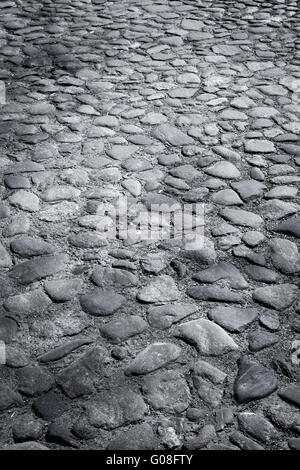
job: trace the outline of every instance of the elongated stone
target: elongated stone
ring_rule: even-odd
[[[175,360],[180,356],[181,352],[181,348],[176,345],[172,343],[153,343],[140,352],[127,368],[125,372],[127,376],[128,375],[140,375],[147,374],[160,368]]]
[[[67,260],[67,256],[61,253],[60,255],[37,257],[35,259],[18,264],[11,270],[10,275],[13,278],[17,281],[22,284],[28,284],[46,277],[57,273],[61,271],[65,268],[65,264]]]

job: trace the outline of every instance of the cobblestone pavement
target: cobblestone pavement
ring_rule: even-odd
[[[8,449],[71,449],[300,449],[300,356],[299,251],[300,223],[298,194],[300,157],[300,71],[299,10],[296,0],[259,1],[152,0],[2,0],[0,5],[1,155],[1,255],[0,374],[1,446]],[[164,203],[160,224],[167,233],[168,208],[186,203],[195,210],[204,204],[204,240],[200,235],[192,248],[181,238],[146,240],[138,232],[109,238],[104,230],[112,228],[114,210],[121,216],[118,200],[127,195],[130,228],[139,228],[141,209]]]

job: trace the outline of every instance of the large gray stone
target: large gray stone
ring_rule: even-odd
[[[238,349],[238,346],[228,334],[225,330],[211,321],[203,318],[184,323],[176,327],[174,334],[178,337],[182,338],[189,343],[193,344],[200,354],[211,356],[218,356]]]

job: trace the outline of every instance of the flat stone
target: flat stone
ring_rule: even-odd
[[[162,124],[154,129],[151,134],[153,137],[163,142],[163,143],[167,143],[171,145],[176,146],[189,145],[194,143],[193,139],[185,134],[179,129],[175,127],[168,124]]]
[[[265,238],[264,234],[258,231],[247,231],[247,232],[243,234],[242,240],[243,240],[245,244],[251,247],[254,247],[260,244]]]
[[[17,406],[21,406],[24,405],[23,400],[20,394],[10,389],[7,385],[1,383],[0,388],[0,410],[3,411],[13,408]]]
[[[271,153],[276,151],[274,144],[271,141],[262,139],[250,139],[245,141],[245,152],[250,153]]]
[[[184,248],[180,253],[185,257],[191,259],[201,265],[210,265],[216,262],[217,254],[215,249],[214,242],[207,237],[203,237],[199,236],[198,238],[197,235],[193,241],[193,236],[191,241],[188,239],[183,241]],[[202,222],[200,219],[200,223]]]
[[[115,319],[104,325],[100,326],[100,332],[102,336],[114,342],[120,342],[125,341],[129,338],[141,334],[147,327],[147,323],[142,318],[135,315],[129,315],[124,318]]]
[[[54,383],[54,379],[52,375],[45,369],[38,366],[33,366],[29,365],[19,370],[17,374],[18,380],[18,391],[26,396],[31,397],[39,395],[53,387]]]
[[[250,277],[248,278],[261,282],[269,283],[273,283],[277,281],[279,277],[278,273],[270,269],[266,268],[262,266],[253,265],[249,265],[244,267],[244,269],[245,273]]]
[[[174,88],[168,91],[168,95],[172,98],[185,99],[193,97],[196,92],[196,89],[194,88],[176,87],[178,88]],[[173,131],[173,137],[171,138],[174,138],[174,133]],[[164,134],[164,138],[165,136],[167,134]],[[167,131],[170,132],[170,130]],[[161,140],[163,139],[158,139]]]
[[[114,429],[139,420],[147,413],[148,409],[141,396],[141,395],[127,388],[123,387],[105,391],[103,390],[97,397],[97,401],[88,402],[85,406],[88,421],[91,426],[98,428],[102,428],[107,430]]]
[[[230,162],[225,161],[221,161],[214,164],[214,165],[210,167],[205,169],[205,172],[212,176],[227,179],[238,178],[240,175],[240,173],[236,166]]]
[[[12,265],[12,260],[10,255],[3,245],[0,242],[0,267],[4,268],[9,267]]]
[[[164,302],[168,302],[177,300],[179,296],[179,292],[174,281],[170,276],[166,275],[161,275],[156,278],[152,281],[145,287],[140,290],[137,295],[137,299],[143,302],[150,303]]]
[[[10,247],[13,252],[23,257],[28,257],[41,255],[52,254],[56,251],[56,247],[45,241],[41,239],[36,238],[27,236],[23,236],[13,240],[10,244]]]
[[[236,400],[239,404],[244,404],[254,400],[262,399],[274,392],[277,388],[277,381],[275,375],[269,370],[252,359],[246,356],[242,356],[238,361],[238,366],[239,368],[237,377],[234,384],[234,392]]]
[[[294,204],[289,203],[278,199],[273,199],[263,203],[260,207],[262,216],[266,219],[273,220],[277,220],[294,214],[298,212],[298,207]]]
[[[9,343],[15,338],[18,331],[18,325],[16,321],[14,319],[0,315],[0,340],[7,344],[8,343]]]
[[[226,56],[233,56],[237,54],[241,53],[241,49],[235,45],[219,44],[220,45],[213,46],[212,49],[215,54],[220,54]]]
[[[114,116],[107,115],[105,116],[97,117],[94,121],[94,125],[98,126],[111,127],[117,127],[119,124],[119,120]]]
[[[192,370],[192,376],[193,384],[200,399],[207,405],[215,407],[219,406],[221,402],[224,392],[224,384],[227,374],[222,371],[216,367],[213,366],[209,363],[199,359],[195,363]]]
[[[88,339],[76,339],[74,340],[59,346],[45,353],[40,356],[39,357],[39,361],[43,363],[46,363],[58,360],[68,355],[73,351],[79,348],[84,345],[86,345],[92,343],[92,340]]]
[[[90,231],[82,231],[70,236],[69,239],[69,243],[74,246],[76,247],[83,248],[97,248],[102,247],[107,245],[107,241],[104,236],[99,235],[96,231],[94,232]]]
[[[25,160],[21,162],[17,162],[11,165],[10,165],[4,169],[4,174],[10,174],[27,173],[40,172],[45,170],[44,166],[38,163],[36,163],[30,160]]]
[[[3,232],[4,237],[13,237],[14,235],[18,235],[22,233],[26,233],[28,232],[30,227],[30,223],[29,219],[26,215],[22,214],[23,215],[16,215],[12,217],[10,222],[9,224]]]
[[[32,105],[29,110],[29,113],[33,115],[47,115],[53,113],[55,110],[55,106],[52,105],[48,103],[37,103],[33,105]]]
[[[244,113],[243,112],[232,109],[225,109],[220,113],[219,118],[222,120],[230,120],[228,121],[234,120],[243,121],[248,119],[248,116]]]
[[[43,425],[42,421],[38,419],[33,415],[29,412],[16,418],[13,424],[13,428],[12,428],[14,440],[18,442],[19,441],[37,440],[41,438],[43,433]]]
[[[124,269],[120,269],[108,268],[97,267],[92,273],[91,280],[98,286],[103,287],[108,286],[129,287],[138,285],[138,280],[137,276],[131,273]]]
[[[9,281],[8,279],[4,277],[0,277],[0,298],[6,298],[10,295],[11,295],[13,291]]]
[[[10,276],[17,281],[22,284],[28,284],[46,277],[57,273],[61,271],[65,268],[65,264],[67,260],[67,256],[61,253],[60,255],[37,257],[35,259],[23,262],[14,266],[10,272]]]
[[[240,272],[233,264],[229,263],[219,263],[212,266],[195,274],[192,278],[200,282],[209,283],[213,283],[222,280],[226,280],[232,288],[237,289],[244,289],[248,287],[248,284]]]
[[[71,300],[76,296],[77,292],[81,289],[82,283],[81,279],[61,279],[57,280],[46,281],[44,285],[45,291],[54,302],[63,302]]]
[[[178,166],[175,168],[170,170],[170,174],[178,178],[184,179],[184,180],[189,182],[201,176],[201,172],[198,171],[194,166],[187,164],[186,165],[182,165]]]
[[[258,309],[249,307],[243,309],[241,308],[233,307],[219,306],[211,310],[208,314],[208,318],[227,330],[231,332],[238,333],[243,331],[257,318],[258,314]]]
[[[24,367],[28,365],[29,363],[29,359],[24,351],[20,348],[12,346],[6,345],[5,352],[5,364],[9,367],[15,368]]]
[[[271,260],[274,266],[281,272],[285,274],[292,274],[296,273],[300,271],[300,257],[297,246],[296,244],[286,239],[274,238],[269,243],[271,254]]]
[[[299,383],[295,383],[297,384],[292,384],[283,390],[279,391],[278,393],[281,398],[299,408],[300,408],[300,387]]]
[[[51,421],[57,418],[67,411],[70,405],[68,399],[63,395],[54,391],[50,390],[51,391],[45,393],[39,397],[34,400],[33,404],[33,408],[36,414],[44,420],[47,421]]]
[[[251,352],[255,352],[260,351],[273,345],[278,343],[279,339],[280,338],[276,335],[272,333],[261,330],[256,330],[252,332],[251,332],[248,337],[249,343],[249,349]]]
[[[13,194],[13,195],[9,197],[9,202],[10,200],[11,204],[25,211],[31,212],[35,212],[39,210],[39,197],[34,194],[30,192],[21,189]]]
[[[117,437],[110,441],[106,448],[108,450],[126,450],[130,451],[143,450],[152,450],[156,449],[157,445],[157,441],[152,428],[148,423],[144,423],[142,424],[137,424],[126,430],[121,432]]]
[[[94,383],[97,379],[102,371],[102,367],[105,351],[101,348],[97,346],[87,352],[70,365],[60,371],[56,377],[57,382],[67,396],[71,398],[74,398],[88,395],[94,391]]]
[[[230,441],[238,446],[240,449],[248,451],[252,450],[256,451],[261,450],[266,450],[262,446],[255,441],[247,437],[242,433],[238,431],[234,431],[230,436]]]
[[[167,121],[167,117],[161,113],[151,112],[148,113],[142,117],[141,122],[145,124],[154,125],[161,124]]]
[[[105,316],[113,314],[116,311],[124,304],[125,298],[121,295],[117,293],[112,290],[104,290],[100,288],[97,288],[92,291],[79,297],[80,304],[83,310],[88,313],[94,316]]]
[[[240,154],[235,151],[224,146],[218,145],[213,147],[213,150],[216,154],[221,156],[227,160],[232,161],[240,161],[241,159]]]
[[[30,180],[27,178],[22,176],[14,175],[9,175],[5,177],[5,184],[11,189],[29,189],[30,187]]]
[[[183,73],[178,76],[177,78],[177,82],[183,84],[192,83],[196,84],[200,83],[200,79],[198,75],[194,73],[192,73],[186,72],[188,73]]]
[[[278,329],[280,325],[279,315],[276,311],[270,310],[265,310],[260,316],[259,320],[261,324],[262,325],[270,330],[274,331],[278,330]]]
[[[277,115],[279,112],[276,108],[268,106],[257,106],[259,107],[255,107],[249,111],[249,115],[254,118],[270,118]]]
[[[146,401],[149,403],[154,410],[163,410],[169,413],[181,413],[188,408],[191,398],[189,388],[186,381],[181,373],[176,370],[168,370],[162,372],[160,371],[145,377],[143,380],[142,391]]]
[[[49,202],[54,202],[64,200],[71,200],[76,199],[80,196],[81,192],[80,190],[75,188],[71,186],[65,186],[61,185],[63,186],[54,186],[48,189],[43,193],[42,197],[44,201]]]
[[[224,288],[216,286],[201,286],[197,287],[191,287],[186,290],[187,295],[197,300],[211,301],[222,302],[236,302],[238,303],[243,301],[243,297],[240,294],[233,292],[227,288]]]
[[[174,304],[170,304],[159,306],[153,306],[148,309],[148,321],[151,326],[155,328],[161,329],[165,329],[171,327],[173,323],[178,323],[179,321],[196,312],[197,308],[195,305],[186,303],[178,303]]]
[[[253,293],[253,300],[257,302],[280,311],[285,309],[291,306],[296,299],[299,294],[299,289],[296,285],[292,284],[278,284],[280,285],[271,286],[256,288]]]
[[[135,358],[129,365],[125,371],[126,375],[142,375],[147,374],[160,368],[176,360],[180,356],[181,352],[181,348],[176,345],[172,343],[153,343],[140,352]]]
[[[238,418],[239,428],[240,426],[241,430],[249,434],[256,439],[266,444],[275,441],[279,438],[279,434],[275,427],[263,416],[257,413],[247,412],[242,412],[244,413],[239,413]]]
[[[108,155],[114,159],[117,160],[121,161],[126,160],[137,151],[138,147],[137,145],[113,145],[111,148],[106,151],[107,155]]]
[[[291,155],[298,156],[300,156],[300,145],[290,144],[281,144],[280,146],[282,150],[283,150],[287,153]]]
[[[67,220],[73,219],[77,216],[75,215],[79,209],[79,205],[74,202],[67,201],[63,201],[56,204],[50,204],[47,208],[40,210],[37,216],[40,220],[48,222],[61,222]]]
[[[122,163],[122,168],[130,172],[139,172],[151,169],[153,168],[152,164],[146,160],[137,159],[133,157],[132,157]]]
[[[36,289],[30,292],[16,295],[12,296],[5,300],[3,305],[5,309],[9,312],[13,314],[19,314],[23,316],[30,314],[43,313],[52,303],[48,296],[44,293],[42,289]]]
[[[263,195],[264,190],[266,189],[266,185],[258,181],[256,181],[252,179],[253,180],[244,180],[234,183],[231,184],[232,188],[236,191],[237,191],[240,196],[243,200],[247,202],[251,200],[253,200]]]
[[[243,205],[243,202],[236,192],[231,189],[224,189],[212,194],[211,200],[216,204],[219,204],[225,206],[239,205]]]
[[[256,228],[262,225],[264,221],[260,216],[252,212],[239,209],[225,208],[220,210],[220,215],[231,223],[241,226]]]
[[[265,199],[293,199],[297,196],[298,190],[296,187],[290,186],[286,186],[282,185],[284,186],[276,186],[271,189],[271,190],[264,194]]]
[[[175,336],[182,338],[189,343],[193,344],[200,354],[212,356],[219,356],[238,349],[237,345],[227,333],[222,328],[211,321],[202,318],[200,319],[191,321],[177,326],[175,330]]]
[[[147,272],[157,274],[164,270],[167,266],[165,261],[161,256],[161,254],[157,253],[152,253],[147,255],[141,259],[141,264],[144,271]]]
[[[285,233],[291,235],[295,237],[300,238],[300,217],[292,217],[278,224],[273,230],[274,232]]]
[[[216,434],[215,427],[211,424],[206,424],[201,428],[196,437],[192,437],[186,440],[185,445],[186,448],[191,451],[196,450],[200,450],[204,448],[213,441],[216,440],[217,436]]]

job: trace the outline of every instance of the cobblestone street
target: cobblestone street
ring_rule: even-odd
[[[300,255],[299,175],[300,161],[300,9],[297,0],[180,0],[1,0],[0,9],[0,167],[1,174],[0,241],[0,449],[221,450],[300,449],[300,310],[299,287]],[[187,207],[195,214],[205,211],[200,221],[191,217],[188,223],[189,234],[200,232],[192,244],[178,232],[169,237],[170,220]],[[130,230],[123,236],[119,220],[126,214]],[[151,237],[144,237],[140,227],[152,228]]]

